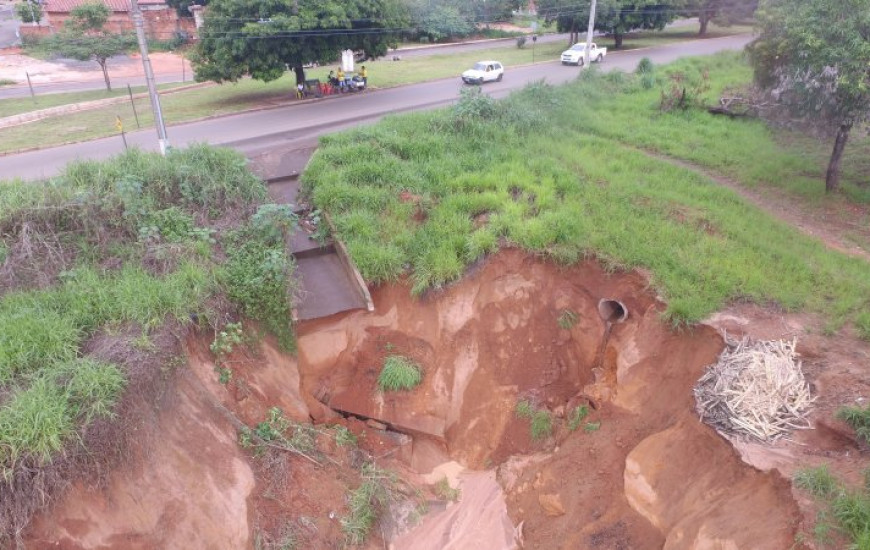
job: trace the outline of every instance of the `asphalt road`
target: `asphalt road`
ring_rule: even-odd
[[[390,113],[434,108],[452,103],[457,99],[462,86],[458,74],[461,68],[457,68],[457,77],[413,85],[343,96],[173,126],[167,128],[171,146],[182,147],[195,141],[231,146],[247,154],[276,147],[293,147],[305,142],[313,142],[318,136],[363,123],[371,123]],[[100,159],[119,153],[124,149],[119,136],[25,153],[0,157],[0,178],[38,179],[55,175],[68,162],[75,159]],[[675,43],[651,48],[611,53],[602,68],[606,70],[633,70],[642,57],[648,57],[658,64],[667,63],[684,56],[712,54],[721,51],[742,49],[752,38],[748,35]],[[495,97],[501,97],[529,83],[543,79],[554,85],[575,79],[580,69],[561,65],[556,62],[507,69],[503,83],[484,84],[484,91]],[[157,140],[154,128],[128,133],[127,138],[129,144],[147,150],[157,150]]]

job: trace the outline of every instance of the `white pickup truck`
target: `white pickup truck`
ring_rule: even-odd
[[[581,66],[584,64],[584,54],[586,43],[581,42],[574,45],[569,49],[561,53],[561,60],[562,64],[571,64]],[[590,53],[589,57],[591,61],[601,63],[607,54],[607,48],[598,48],[596,44],[592,42],[590,49]]]

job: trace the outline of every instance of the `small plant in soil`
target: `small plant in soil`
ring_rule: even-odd
[[[460,489],[451,487],[448,479],[445,477],[435,484],[434,489],[435,494],[442,500],[454,502],[458,500],[461,493]]]
[[[570,330],[576,323],[578,319],[578,314],[572,310],[568,309],[563,309],[558,318],[558,324],[561,329],[566,330]]]
[[[586,417],[590,413],[587,405],[581,405],[583,406],[578,406],[573,409],[568,419],[568,427],[571,432],[575,431],[579,428],[581,423]]]
[[[520,400],[517,404],[515,409],[515,413],[518,418],[526,419],[530,419],[533,417],[535,410],[534,405],[528,400]]]
[[[552,434],[552,417],[548,410],[536,410],[531,420],[531,436],[533,440],[538,440],[545,439]]]
[[[809,468],[801,470],[795,475],[794,480],[795,485],[808,492],[815,497],[820,498],[827,498],[833,496],[839,489],[837,479],[830,472],[827,465],[823,465],[816,468]]]
[[[232,379],[232,370],[226,367],[220,366],[222,367],[215,367],[215,371],[217,374],[219,383],[223,385],[227,385]]]
[[[870,405],[866,408],[854,407],[843,407],[837,413],[837,418],[841,419],[851,426],[855,431],[857,436],[862,439],[865,443],[870,443]]]
[[[594,432],[599,430],[601,426],[601,422],[587,422],[584,426],[584,431],[588,433]]]
[[[335,426],[335,436],[334,436],[336,444],[341,447],[348,446],[353,447],[357,446],[358,441],[357,436],[352,433],[349,429],[340,425]]]
[[[220,331],[215,334],[215,338],[210,346],[210,350],[221,360],[232,353],[233,349],[242,343],[244,338],[244,334],[242,324],[240,323],[229,323]]]
[[[423,374],[421,367],[415,362],[407,357],[396,355],[391,355],[386,358],[381,372],[376,383],[382,391],[393,391],[410,390],[417,386],[422,382]]]
[[[552,434],[552,417],[549,411],[545,409],[538,409],[531,400],[523,399],[518,402],[515,408],[515,414],[517,418],[531,420],[531,438],[536,441],[547,438]]]
[[[363,544],[368,534],[389,502],[395,489],[396,477],[393,473],[379,468],[372,463],[367,463],[362,467],[361,474],[362,483],[358,488],[350,492],[348,496],[348,504],[349,514],[340,520],[345,536],[345,544],[354,546]]]

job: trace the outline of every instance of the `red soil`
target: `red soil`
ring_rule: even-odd
[[[608,274],[592,261],[564,269],[511,249],[486,260],[458,284],[415,300],[404,284],[374,288],[375,313],[355,312],[300,324],[298,362],[265,345],[259,352],[229,358],[234,380],[226,386],[218,384],[206,334],[187,341],[191,368],[179,374],[177,397],[125,467],[114,473],[108,490],[74,487],[66,499],[35,522],[28,538],[32,548],[251,548],[258,533],[275,541],[283,526],[294,525],[305,549],[341,546],[340,517],[346,513],[345,494],[359,483],[355,453],[322,436],[318,443],[332,460],[320,467],[284,452],[256,459],[237,446],[234,416],[253,427],[273,405],[282,407],[293,419],[344,424],[358,435],[364,451],[425,489],[445,475],[440,468],[426,478],[419,477],[448,460],[491,473],[447,475],[462,491],[458,504],[433,503],[423,523],[408,532],[400,522],[372,531],[367,547],[382,548],[388,538],[397,548],[483,548],[509,548],[578,549],[715,548],[784,549],[792,547],[802,521],[813,513],[812,505],[786,480],[796,468],[826,460],[858,481],[861,469],[851,432],[830,418],[836,407],[870,391],[865,372],[870,352],[850,335],[820,336],[815,319],[779,315],[755,306],[738,306],[689,331],[674,333],[660,320],[663,308],[641,273]],[[715,326],[764,338],[801,337],[806,370],[819,393],[819,429],[796,435],[797,442],[769,448],[729,442],[698,422],[693,410],[692,385],[723,347]],[[412,392],[382,394],[374,387],[384,358],[392,353],[412,357],[424,367],[424,382]],[[514,414],[519,399],[527,399],[553,416],[553,434],[539,442],[531,439],[529,421]],[[630,311],[626,322],[614,325],[598,367],[594,363],[606,328],[596,309],[601,298],[619,299]],[[597,405],[576,431],[569,430],[566,419],[577,404]],[[362,421],[369,417],[413,436],[413,441]],[[571,329],[559,328],[558,319],[565,309],[577,313]],[[486,479],[494,470],[503,493]],[[358,417],[343,419],[333,408]]]

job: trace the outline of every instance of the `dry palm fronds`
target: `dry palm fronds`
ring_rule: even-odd
[[[696,409],[702,420],[721,433],[752,438],[765,442],[772,442],[786,435],[793,429],[807,429],[811,427],[807,418],[813,400],[795,352],[796,341],[755,341],[745,338],[740,341],[731,340],[726,336],[726,347],[716,364],[709,366],[694,388]]]

